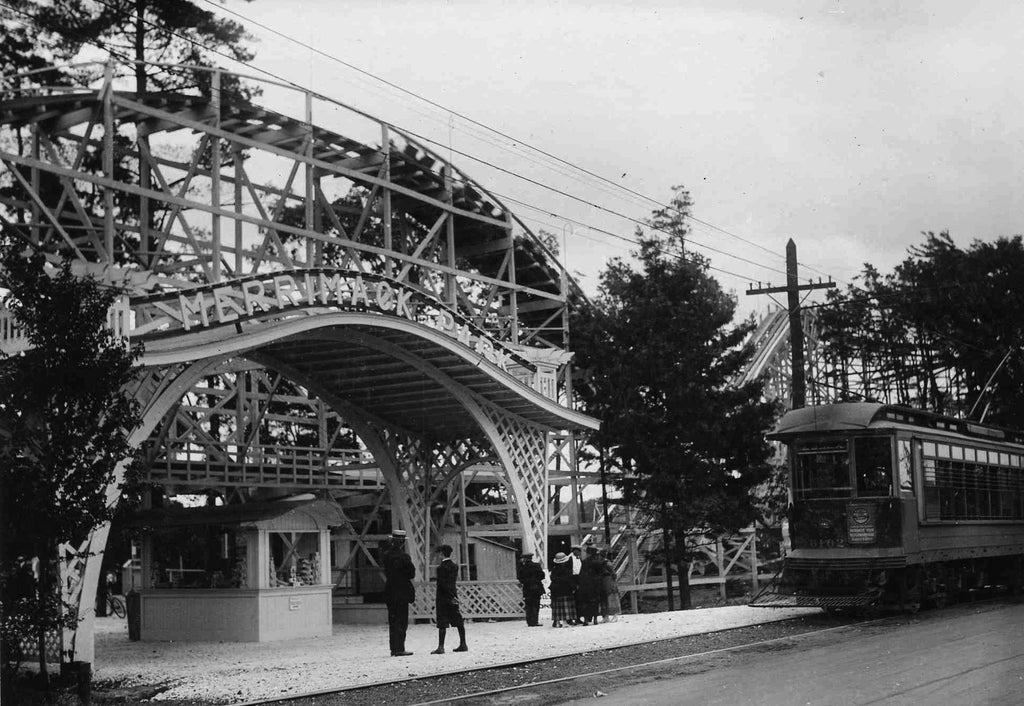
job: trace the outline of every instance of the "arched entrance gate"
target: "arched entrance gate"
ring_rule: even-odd
[[[491,194],[425,147],[385,123],[292,86],[262,82],[266,95],[290,94],[282,103],[298,108],[295,116],[258,107],[224,86],[238,87],[239,76],[193,68],[161,67],[194,72],[202,94],[137,94],[122,90],[109,65],[93,85],[63,91],[32,90],[0,105],[0,126],[24,148],[0,153],[13,197],[2,197],[3,226],[38,247],[73,258],[78,272],[127,286],[129,294],[112,313],[112,326],[145,346],[144,373],[134,391],[145,412],[132,441],[146,446],[149,478],[167,493],[213,493],[228,505],[308,492],[337,501],[352,520],[352,556],[393,527],[405,528],[421,576],[426,574],[431,543],[451,534],[512,537],[543,558],[547,540],[548,472],[553,452],[571,467],[571,431],[596,427],[596,421],[572,410],[569,403],[565,273],[542,244]],[[104,549],[108,528],[102,528],[77,553],[67,584],[86,618],[66,642],[83,662],[92,660],[91,608],[101,568],[86,555]],[[16,332],[7,331],[6,348],[18,345]],[[343,564],[334,580],[346,582]]]

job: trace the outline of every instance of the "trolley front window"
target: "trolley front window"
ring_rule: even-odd
[[[794,489],[797,498],[807,498],[850,497],[852,489],[851,484],[849,450],[847,440],[822,442],[805,442],[797,444],[795,448]]]
[[[854,446],[854,460],[856,472],[858,497],[871,497],[888,496],[892,494],[892,470],[893,462],[891,441],[889,437],[865,437],[855,439]]]

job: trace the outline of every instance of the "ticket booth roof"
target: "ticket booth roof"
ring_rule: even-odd
[[[284,501],[184,508],[154,508],[137,512],[126,522],[126,526],[154,529],[209,525],[244,527],[260,529],[322,530],[345,524],[347,520],[341,508],[335,503],[324,499],[305,502]]]

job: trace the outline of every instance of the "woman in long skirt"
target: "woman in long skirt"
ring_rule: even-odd
[[[552,627],[564,627],[576,620],[576,609],[574,596],[575,588],[575,580],[572,573],[572,565],[567,554],[559,551],[554,558],[551,573],[550,593],[552,601]]]

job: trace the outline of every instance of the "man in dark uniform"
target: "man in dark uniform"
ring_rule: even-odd
[[[449,626],[457,628],[461,643],[452,651],[457,652],[468,651],[466,639],[464,620],[460,610],[457,593],[457,585],[458,567],[452,559],[453,548],[446,543],[438,547],[438,551],[443,557],[437,569],[436,594],[436,619],[438,631],[438,647],[430,654],[444,654],[446,631]]]
[[[546,574],[541,566],[533,561],[533,554],[526,553],[521,556],[521,562],[516,576],[522,587],[526,617],[527,626],[539,626],[539,613],[540,601],[544,591],[543,582]]]
[[[387,607],[390,650],[392,656],[409,656],[413,653],[405,650],[405,642],[409,618],[409,605],[415,601],[415,589],[412,582],[415,576],[415,568],[411,559],[405,548],[406,531],[394,530],[389,545],[382,554],[382,564],[385,574],[384,598]]]

